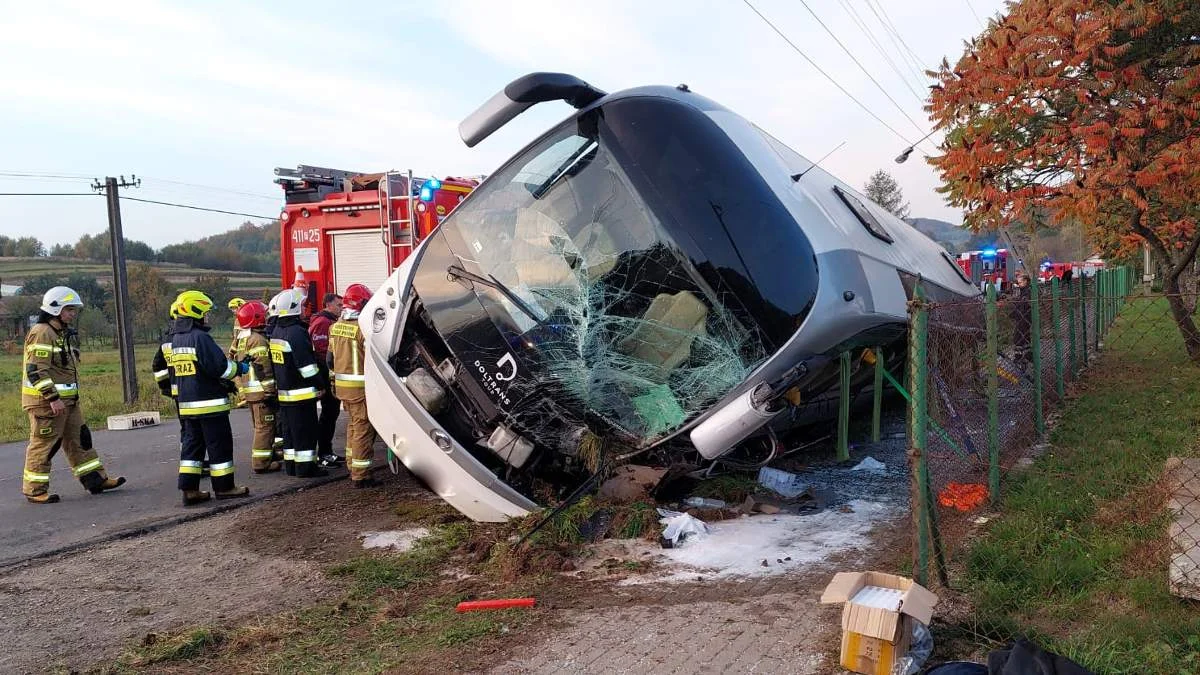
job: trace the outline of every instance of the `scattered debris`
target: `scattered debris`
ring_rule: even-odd
[[[908,578],[876,572],[838,572],[821,595],[820,603],[825,604],[845,604],[842,617],[841,665],[849,671],[870,675],[876,673],[900,673],[910,675],[916,673],[932,651],[932,638],[918,633],[914,621],[927,627],[932,617],[932,609],[938,601],[937,596]],[[910,649],[920,646],[923,656]]]
[[[798,496],[806,490],[807,486],[800,482],[800,477],[795,474],[769,467],[764,467],[759,470],[758,479],[759,484],[785,497],[792,498]]]
[[[694,496],[686,499],[683,502],[686,506],[698,508],[717,508],[715,509],[725,508],[727,505],[724,500]]]
[[[618,503],[630,503],[647,497],[658,484],[667,470],[645,466],[628,464],[617,467],[613,472],[613,476],[604,482],[599,489],[599,496],[606,501]]]
[[[845,514],[832,510],[803,515],[790,514],[747,516],[708,525],[708,533],[699,544],[661,550],[656,575],[628,580],[624,583],[668,582],[697,580],[698,573],[704,579],[760,576],[766,574],[779,574],[824,561],[837,554],[870,545],[869,533],[879,523],[896,513],[894,506],[864,501],[854,501],[855,513]],[[783,563],[764,568],[760,562],[765,559],[783,559]]]
[[[364,532],[359,535],[363,538],[363,547],[368,549],[383,548],[390,548],[397,552],[405,552],[412,549],[417,540],[429,535],[430,531],[423,527],[402,530],[371,532]]]
[[[703,521],[688,514],[658,508],[658,512],[662,517],[659,522],[666,526],[659,540],[663,548],[676,548],[686,540],[690,538],[693,540],[701,538],[709,532],[707,524]]]
[[[876,474],[882,474],[886,473],[886,465],[872,457],[868,456],[857,465],[852,468],[851,471],[864,471]]]
[[[483,600],[459,602],[455,610],[460,613],[475,611],[500,610],[514,608],[530,608],[536,605],[536,598],[512,598],[510,599]]]
[[[938,503],[945,507],[951,507],[963,512],[967,512],[977,508],[987,501],[989,493],[987,486],[975,483],[966,484],[954,482],[950,482],[940,492],[938,496]]]

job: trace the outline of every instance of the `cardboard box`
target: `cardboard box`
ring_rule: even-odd
[[[876,572],[840,572],[835,575],[822,594],[820,602],[824,604],[844,603],[842,618],[841,665],[848,670],[865,675],[890,675],[894,664],[908,653],[913,631],[912,621],[916,620],[928,625],[938,598],[927,589],[904,577]]]
[[[158,425],[161,421],[159,412],[155,411],[145,411],[133,413],[107,417],[107,426],[108,430],[128,430]]]

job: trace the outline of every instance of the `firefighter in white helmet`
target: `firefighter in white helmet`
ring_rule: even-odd
[[[22,379],[22,406],[30,419],[30,438],[26,453],[22,490],[28,501],[37,504],[57,503],[60,496],[49,492],[51,460],[58,446],[63,450],[74,474],[88,491],[95,495],[125,484],[125,477],[109,478],[96,452],[89,447],[84,449],[81,439],[83,417],[79,400],[78,370],[79,348],[75,331],[70,327],[83,304],[77,292],[65,286],[53,287],[45,293],[37,322],[30,330],[25,340]]]
[[[305,296],[301,290],[292,288],[281,292],[271,302],[277,316],[277,322],[271,334],[270,347],[284,436],[284,469],[286,474],[307,478],[327,475],[326,471],[316,465],[318,433],[316,402],[329,385],[326,376],[317,364],[308,333],[301,321]]]

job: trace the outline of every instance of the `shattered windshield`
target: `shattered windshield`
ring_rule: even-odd
[[[622,145],[600,109],[573,121],[544,138],[491,178],[444,223],[441,231],[462,268],[477,276],[471,284],[497,329],[515,346],[527,369],[582,407],[583,416],[602,419],[637,445],[646,445],[677,429],[741,383],[770,353],[765,332],[746,309],[737,284],[729,284],[730,273],[746,287],[748,274],[725,265],[716,273],[715,256],[698,256],[695,240],[680,241],[645,197],[645,177],[622,151]],[[737,212],[722,213],[724,206],[712,203],[709,217],[738,219]],[[695,258],[703,257],[703,272]]]

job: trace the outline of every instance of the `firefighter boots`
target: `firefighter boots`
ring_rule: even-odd
[[[58,494],[40,494],[42,495],[30,496],[26,496],[27,501],[34,504],[52,504],[61,502]]]
[[[245,486],[240,487],[235,487],[228,490],[219,490],[215,491],[215,495],[218,500],[245,497],[249,495],[249,489]]]
[[[189,506],[209,501],[211,499],[211,495],[208,491],[194,490],[184,490],[182,500],[184,506]]]
[[[123,485],[127,482],[125,477],[119,477],[115,478],[105,478],[102,480],[92,482],[87,488],[91,494],[98,495],[105,491],[114,489]],[[90,476],[97,474],[88,474]]]

